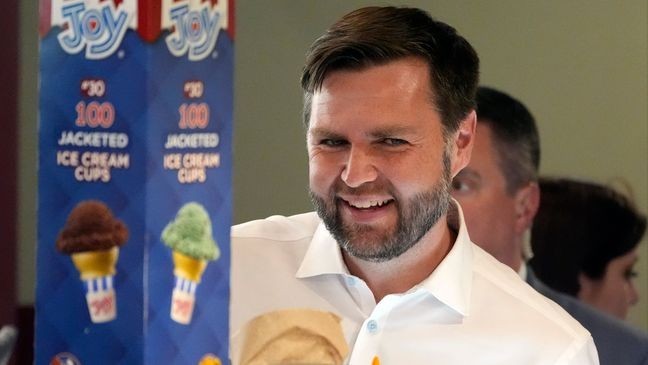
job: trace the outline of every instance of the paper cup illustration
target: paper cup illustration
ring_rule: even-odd
[[[119,249],[128,239],[128,230],[123,222],[115,218],[110,210],[104,203],[95,200],[81,201],[70,213],[65,224],[56,241],[56,248],[62,253],[70,255],[72,260],[80,275],[80,279],[84,282],[88,310],[92,323],[102,323],[110,321],[116,318],[116,295],[113,286],[113,278],[116,273],[116,264],[118,259]]]
[[[219,257],[220,252],[212,236],[212,225],[209,215],[203,206],[195,202],[190,202],[181,207],[174,220],[167,225],[162,233],[162,241],[173,250],[172,256],[174,265],[174,273],[176,280],[175,288],[173,289],[170,315],[173,320],[182,324],[190,324],[194,308],[197,288],[209,260],[215,260]]]
[[[254,318],[245,326],[244,341],[240,356],[242,365],[289,364],[341,365],[348,354],[348,347],[340,323],[340,318],[336,315],[329,312],[307,309],[288,309],[266,313]]]

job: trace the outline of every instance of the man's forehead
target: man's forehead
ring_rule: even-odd
[[[474,145],[470,161],[464,170],[466,175],[479,176],[483,175],[486,169],[497,169],[497,173],[502,174],[501,168],[499,163],[500,159],[500,154],[493,136],[491,128],[488,124],[478,121],[476,129]]]
[[[361,91],[363,87],[386,82],[394,87],[404,92],[408,90],[417,89],[424,85],[426,90],[431,96],[430,84],[430,69],[428,64],[423,58],[411,56],[400,58],[386,62],[355,68],[344,68],[329,71],[325,76],[320,87],[313,92],[313,96],[317,96],[332,90],[342,89],[352,91],[351,86],[357,86]],[[381,91],[379,88],[372,91]]]
[[[495,157],[499,158],[498,145],[497,146],[498,141],[496,139],[492,128],[488,121],[484,121],[484,119],[478,119],[476,127],[475,140],[475,149],[479,151],[479,154],[483,154],[487,153]]]

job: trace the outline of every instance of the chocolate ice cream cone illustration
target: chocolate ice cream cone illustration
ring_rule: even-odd
[[[174,321],[183,324],[190,324],[195,304],[196,290],[201,280],[202,275],[207,266],[207,261],[217,259],[220,253],[212,236],[211,222],[207,211],[198,203],[192,202],[184,205],[178,212],[175,219],[167,225],[162,233],[162,241],[173,250],[172,255],[176,280],[175,288],[172,293],[172,300],[170,316]]]
[[[113,286],[113,278],[116,273],[116,267],[119,251],[119,247],[125,243],[128,237],[128,231],[123,222],[114,218],[110,209],[101,202],[89,200],[79,203],[69,215],[65,226],[60,233],[56,243],[58,251],[69,254],[83,281],[86,294],[86,299],[91,320],[94,323],[102,323],[110,321],[116,318],[116,295]]]

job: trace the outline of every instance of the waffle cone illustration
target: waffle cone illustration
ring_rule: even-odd
[[[86,300],[91,321],[96,324],[111,321],[116,318],[116,296],[113,284],[113,278],[116,273],[116,265],[119,254],[119,247],[125,243],[128,237],[128,231],[123,222],[114,218],[109,208],[101,202],[93,200],[80,202],[69,215],[65,226],[61,231],[57,239],[56,246],[59,251],[70,256],[74,265],[78,271],[83,282],[86,295]]]
[[[104,276],[111,276],[115,275],[116,271],[115,269],[119,252],[119,248],[116,246],[106,250],[89,251],[76,253],[71,254],[71,258],[75,266],[79,272],[82,280],[91,279]]]
[[[191,323],[195,302],[197,288],[209,260],[216,260],[220,254],[212,235],[211,221],[207,212],[203,206],[198,203],[191,202],[184,205],[178,212],[174,220],[167,225],[162,233],[163,242],[172,249],[172,257],[174,265],[175,285],[172,294],[170,317],[175,321],[182,324],[187,324]]]

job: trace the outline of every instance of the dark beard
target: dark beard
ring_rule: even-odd
[[[398,219],[395,230],[379,232],[375,232],[376,228],[363,225],[348,225],[343,222],[337,204],[347,204],[335,197],[335,191],[331,191],[327,198],[318,197],[310,190],[310,196],[318,214],[331,234],[336,240],[342,249],[352,256],[363,260],[375,262],[384,262],[400,256],[416,244],[447,212],[450,202],[449,186],[451,181],[449,156],[444,152],[443,161],[443,173],[440,180],[429,190],[418,194],[404,202],[395,195],[393,187],[389,186],[388,190],[395,199],[391,204],[396,204],[398,215]],[[361,188],[346,190],[351,193],[365,189]]]

